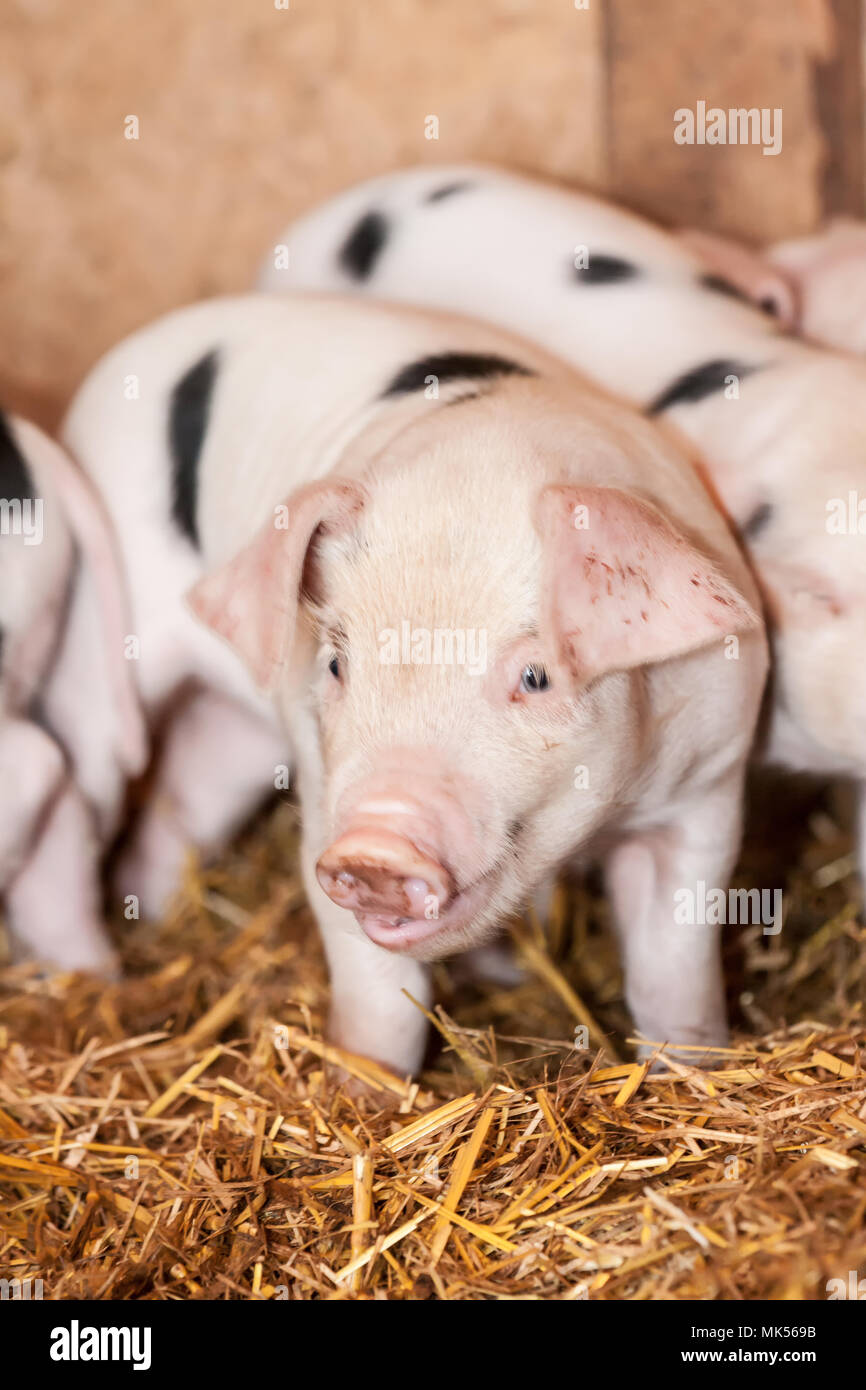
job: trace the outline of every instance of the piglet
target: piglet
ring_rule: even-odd
[[[797,307],[784,276],[742,249],[702,235],[687,241],[596,197],[491,168],[462,166],[394,172],[344,192],[288,227],[262,267],[261,287],[351,292],[470,313],[532,338],[683,436],[749,552],[771,622],[775,668],[762,751],[770,761],[799,771],[855,778],[861,803],[860,862],[866,870],[866,669],[860,659],[866,632],[866,363],[816,348],[779,331]],[[863,240],[839,231],[839,254]],[[853,283],[854,255],[843,254]]]
[[[421,1064],[427,1024],[413,1001],[430,1002],[429,963],[486,942],[549,874],[570,859],[602,858],[623,950],[628,1001],[644,1038],[706,1047],[727,1037],[716,927],[677,925],[675,893],[701,880],[724,887],[739,845],[743,777],[767,663],[755,590],[726,526],[689,465],[653,426],[603,397],[538,350],[478,324],[332,297],[253,296],[213,301],[176,312],[124,341],[95,368],[72,405],[63,434],[103,496],[121,545],[139,647],[138,688],[151,720],[164,719],[163,751],[150,800],[119,871],[120,889],[158,913],[177,889],[189,846],[212,854],[293,767],[301,804],[303,877],[323,938],[332,980],[331,1038],[406,1074]],[[128,400],[118,383],[139,381],[139,399]]]
[[[120,585],[109,533],[93,491],[63,451],[30,422],[0,414],[0,890],[15,952],[36,956],[56,966],[114,973],[114,954],[102,921],[99,876],[99,836],[88,805],[70,770],[65,752],[45,723],[43,703],[64,627],[70,586],[75,567],[89,576],[96,601],[92,615],[93,638],[106,646],[107,695],[116,708],[119,734],[112,753],[129,776],[140,769],[145,759],[145,734],[134,686],[123,659],[124,616]]]

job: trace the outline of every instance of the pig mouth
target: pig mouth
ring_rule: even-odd
[[[373,943],[391,951],[405,951],[446,931],[466,926],[487,898],[499,875],[500,866],[496,865],[482,877],[455,894],[448,906],[437,918],[428,919],[356,910],[353,916]]]

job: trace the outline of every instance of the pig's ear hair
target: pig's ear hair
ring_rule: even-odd
[[[762,255],[731,239],[696,229],[683,229],[678,234],[679,240],[691,250],[704,265],[709,280],[722,282],[716,287],[722,289],[726,284],[759,307],[769,311],[785,328],[793,328],[799,319],[798,293],[792,278],[786,274],[780,263],[775,265]]]
[[[544,597],[547,623],[559,647],[561,660],[581,686],[603,674],[676,658],[735,633],[761,628],[761,617],[743,594],[650,503],[619,489],[593,486],[549,486],[539,497],[538,529],[542,535],[546,570]]]
[[[187,596],[187,601],[198,617],[236,650],[261,690],[272,692],[291,647],[301,589],[306,585],[314,539],[345,528],[363,504],[362,488],[352,481],[338,479],[313,484],[292,495],[283,506],[275,508],[274,518],[232,559],[197,582]]]

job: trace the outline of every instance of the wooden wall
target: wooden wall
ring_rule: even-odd
[[[830,210],[863,210],[862,0],[561,0],[290,0],[286,10],[269,0],[126,0],[4,0],[0,85],[0,389],[7,402],[51,424],[89,363],[122,334],[171,306],[211,292],[242,289],[283,221],[351,181],[410,162],[486,158],[595,187],[664,219],[716,227],[758,240],[807,231]],[[754,147],[682,146],[673,141],[673,111],[702,99],[714,105],[783,108],[783,150],[773,159]],[[138,117],[139,140],[123,137],[126,117]],[[425,139],[425,119],[438,116],[439,140]]]

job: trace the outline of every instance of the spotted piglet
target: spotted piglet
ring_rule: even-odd
[[[486,167],[464,166],[393,173],[349,190],[288,228],[261,270],[261,287],[351,291],[474,314],[532,338],[685,436],[746,546],[765,599],[776,662],[765,756],[789,768],[855,778],[866,810],[866,665],[858,657],[866,645],[866,546],[845,515],[849,497],[866,497],[866,363],[814,348],[778,331],[796,314],[796,295],[784,277],[743,250],[704,236],[678,237],[597,198]],[[837,236],[840,259],[856,241],[850,228]],[[866,868],[866,815],[861,815],[860,866]],[[776,260],[794,264],[780,247]]]
[[[122,599],[110,535],[92,490],[62,451],[32,424],[10,416],[0,416],[0,893],[14,949],[60,967],[113,973],[114,955],[102,921],[99,876],[99,834],[85,797],[71,774],[64,751],[44,723],[44,703],[64,625],[69,587],[76,566],[94,595],[90,640],[102,648],[106,693],[114,706],[117,734],[111,752],[128,775],[139,771],[145,756],[145,736],[134,687],[123,658],[124,620]],[[60,682],[54,696],[65,698]]]
[[[97,366],[72,405],[64,435],[103,496],[121,543],[141,656],[135,667],[151,719],[170,709],[154,792],[120,870],[121,888],[158,913],[177,888],[188,846],[213,853],[293,765],[301,805],[303,874],[331,968],[333,1040],[407,1074],[421,1064],[427,1025],[414,1000],[430,1001],[429,962],[484,943],[554,869],[574,857],[602,858],[620,933],[630,1006],[645,1038],[706,1047],[727,1037],[716,928],[676,925],[675,892],[698,881],[725,886],[739,843],[743,775],[766,669],[764,639],[747,568],[696,475],[653,426],[587,388],[564,366],[495,330],[453,319],[328,297],[259,296],[208,302],[173,314],[125,341]],[[138,381],[138,400],[127,400],[119,383]]]

